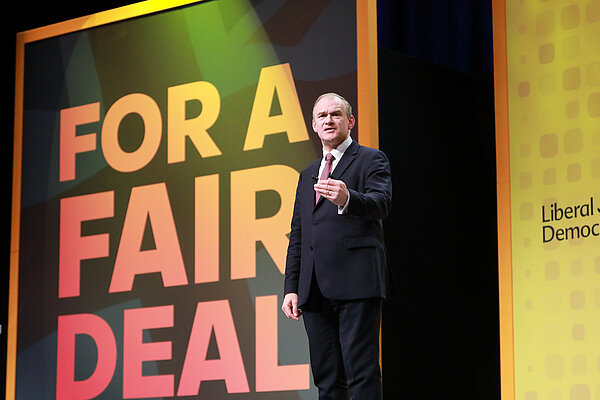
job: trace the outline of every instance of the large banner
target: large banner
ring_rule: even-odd
[[[148,1],[20,34],[18,38],[15,143],[7,392],[8,399],[100,399],[161,398],[312,399],[316,396],[309,370],[307,345],[302,324],[286,320],[280,309],[286,253],[296,184],[300,170],[321,155],[319,139],[309,128],[313,100],[322,92],[337,91],[357,107],[358,126],[352,136],[369,146],[377,143],[375,1],[216,0],[212,1]]]
[[[522,1],[495,1],[494,17],[495,29],[496,85],[500,259],[502,374],[503,399],[535,400],[548,399],[591,400],[600,399],[600,0],[564,2]]]

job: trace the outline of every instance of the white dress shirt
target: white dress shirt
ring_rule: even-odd
[[[335,149],[331,150],[331,154],[333,155],[334,159],[332,162],[331,171],[332,174],[339,161],[342,157],[347,148],[348,148],[353,141],[349,134],[347,139],[343,142]],[[345,214],[349,203],[350,198],[350,194],[348,190],[348,198],[344,206],[338,206],[338,214]],[[328,152],[323,148],[323,155],[320,166],[318,175],[320,177],[325,165],[325,157]]]

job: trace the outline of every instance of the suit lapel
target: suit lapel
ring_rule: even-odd
[[[349,147],[345,151],[340,161],[339,161],[331,175],[333,179],[342,180],[343,175],[346,170],[352,163],[355,159],[357,154],[360,147],[354,140]]]
[[[319,170],[321,162],[323,157],[321,157],[313,163],[313,165],[310,170],[311,172],[311,187],[310,187],[312,194],[312,198],[311,203],[312,201],[313,212],[316,207],[319,204],[323,201],[322,197],[316,202],[315,203],[316,193],[314,190],[313,186],[319,178]]]
[[[346,150],[330,176],[334,179],[338,180],[342,180],[343,174],[356,158],[358,151],[360,147],[354,140]],[[312,169],[312,176],[318,179],[319,169],[322,157],[316,161]],[[324,197],[320,197],[316,204],[314,201],[315,193],[313,188],[313,205],[314,203],[313,213],[319,206],[319,205],[325,201]]]

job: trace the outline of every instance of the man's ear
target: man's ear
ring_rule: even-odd
[[[312,127],[314,132],[317,133],[317,126],[315,121],[314,120],[313,118],[312,120]]]
[[[349,130],[353,128],[355,124],[355,119],[353,115],[350,115],[348,119],[349,119],[349,123],[348,128]]]

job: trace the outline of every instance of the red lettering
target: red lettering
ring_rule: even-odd
[[[261,296],[256,298],[256,392],[264,392],[290,390],[302,390],[309,389],[309,364],[287,365],[278,365],[278,338],[277,329],[278,303],[276,294],[271,296]]]
[[[99,121],[100,102],[89,104],[65,109],[61,110],[60,117],[60,154],[59,179],[61,182],[75,179],[76,171],[76,154],[79,153],[91,151],[96,149],[96,134],[92,133],[83,135],[76,135],[76,126]]]
[[[91,399],[97,396],[105,390],[112,378],[115,369],[117,357],[117,348],[111,327],[101,318],[92,314],[78,314],[76,315],[66,315],[58,317],[56,398],[60,400]],[[96,344],[98,357],[96,367],[92,375],[87,379],[80,381],[75,381],[75,339],[78,334],[90,335]]]
[[[114,193],[112,191],[61,199],[59,237],[59,298],[80,296],[80,260],[89,259],[109,256],[109,234],[81,236],[81,223],[85,221],[113,217],[114,211]]]
[[[197,283],[218,282],[219,278],[219,176],[215,174],[195,178],[195,197],[194,216],[195,226],[194,253],[195,257],[194,266],[195,275],[194,282]]]
[[[238,393],[249,392],[249,388],[234,324],[228,300],[215,301],[198,303],[186,354],[177,395],[182,396],[190,396],[197,395],[202,381],[211,380],[225,380],[228,393]],[[220,359],[210,360],[206,359],[211,333],[213,329],[219,351]]]
[[[109,292],[131,291],[136,275],[160,272],[165,287],[184,285],[188,283],[175,225],[165,183],[146,185],[132,189],[113,272]],[[147,219],[150,221],[153,231],[156,249],[142,250],[141,245]]]
[[[123,364],[123,397],[128,399],[132,398],[167,397],[173,396],[174,390],[174,375],[142,376],[142,365],[143,361],[170,360],[172,356],[171,342],[163,342],[143,343],[143,331],[147,329],[173,327],[174,306],[163,306],[124,310]]]

